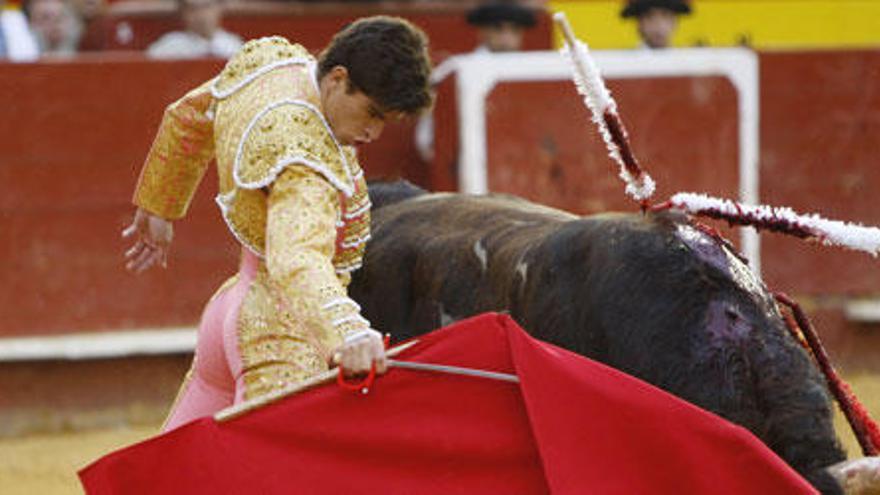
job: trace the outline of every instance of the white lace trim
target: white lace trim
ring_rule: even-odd
[[[204,115],[209,120],[213,122],[216,116],[216,101],[211,101]],[[212,86],[216,83],[219,78],[220,77],[216,77],[210,81]],[[212,94],[213,96],[213,91]]]
[[[349,265],[338,267],[337,266],[335,270],[337,274],[344,274],[353,272],[357,270],[362,267],[362,262],[356,262],[356,263]]]
[[[267,64],[252,72],[230,88],[221,91],[217,87],[219,78],[211,84],[211,92],[215,99],[221,100],[229,97],[249,84],[259,77],[277,68],[292,65],[307,65],[314,62],[310,59],[305,57],[294,57],[280,60]]]
[[[229,230],[240,244],[250,250],[260,259],[264,259],[263,249],[253,245],[237,230],[229,217],[229,208],[226,202],[230,199],[235,196],[236,191],[234,190],[224,194],[219,194],[215,197],[215,201],[218,205],[221,211],[221,215]],[[352,264],[341,266],[334,266],[335,274],[344,274],[354,272],[363,266],[362,260]],[[349,298],[347,301],[356,306],[360,312],[360,306]],[[329,303],[322,309],[326,309],[332,303],[336,303],[337,299]],[[366,239],[369,240],[369,234]]]
[[[320,87],[319,82],[317,78],[317,63],[314,61],[310,61],[308,65],[309,75],[310,73],[310,79],[317,93],[320,94]]]
[[[341,245],[342,248],[351,248],[356,247],[367,242],[371,239],[371,235],[368,234],[363,237],[359,238],[353,241],[349,242],[342,241]]]
[[[239,182],[236,177],[236,184],[244,189],[258,189],[270,185],[284,169],[292,165],[300,165],[305,166],[319,173],[329,181],[347,197],[352,197],[345,185],[340,182],[331,171],[321,164],[310,160],[302,156],[295,156],[286,158],[276,163],[270,171],[270,176],[266,179],[253,184],[264,184],[251,187]]]
[[[365,213],[370,210],[371,206],[371,201],[370,203],[369,199],[365,205],[352,212],[346,212],[344,216],[345,218],[350,220],[361,216]]]
[[[270,104],[261,110],[251,121],[246,128],[239,143],[233,167],[233,176],[237,185],[245,189],[259,189],[267,186],[275,180],[280,172],[289,165],[299,163],[306,165],[320,173],[347,197],[351,197],[354,193],[354,184],[350,172],[350,165],[342,148],[324,117],[314,105],[302,100],[285,99]],[[348,184],[343,183],[323,164],[313,162],[300,156],[282,158],[272,166],[267,177],[260,181],[248,182],[241,180],[239,173],[240,164],[245,144],[251,132],[259,120],[269,112],[275,109],[287,105],[291,105],[304,107],[310,110],[318,116],[333,140],[342,161],[344,171]]]
[[[353,306],[359,313],[361,310],[361,306],[351,299],[347,297],[341,297],[332,300],[325,304],[321,308],[322,310],[326,310],[333,307],[347,304]]]
[[[230,231],[240,244],[253,252],[258,258],[263,259],[264,255],[262,249],[254,246],[240,234],[231,221],[228,215],[229,209],[227,203],[225,202],[235,196],[235,190],[233,190],[225,194],[219,194],[215,197],[215,201],[218,205],[221,211],[221,215]]]
[[[357,323],[361,323],[370,328],[371,323],[360,315],[352,315],[335,320],[331,324],[336,327],[340,326],[346,323],[356,322]],[[366,329],[349,335],[345,340],[346,342],[350,342],[361,338],[366,335],[358,335],[363,332],[369,335],[369,332],[375,332],[372,330]]]

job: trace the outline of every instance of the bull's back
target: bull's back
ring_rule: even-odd
[[[507,311],[519,318],[527,318],[525,312],[533,298],[527,289],[539,285],[553,286],[553,279],[563,277],[551,264],[572,252],[570,231],[585,232],[600,242],[582,238],[575,240],[582,246],[602,246],[601,239],[618,235],[623,231],[647,231],[655,228],[654,221],[641,215],[609,214],[582,217],[506,195],[479,196],[437,193],[420,195],[390,204],[385,203],[373,213],[373,237],[368,246],[364,268],[356,275],[352,288],[353,297],[362,300],[366,316],[386,331],[402,336],[413,336],[462,318],[486,311]],[[543,332],[543,326],[537,325],[528,329],[537,336],[561,344],[554,330]],[[577,350],[588,355],[595,354],[578,343]],[[583,267],[569,266],[564,269],[572,274]],[[567,264],[577,264],[579,260],[567,260]],[[557,296],[548,292],[544,298]]]
[[[417,335],[458,319],[489,310],[506,311],[505,286],[511,283],[511,273],[500,265],[504,260],[528,248],[531,243],[552,234],[577,216],[545,207],[532,208],[528,202],[508,196],[472,196],[438,193],[422,195],[403,201],[385,205],[373,212],[372,237],[366,253],[364,268],[356,274],[351,294],[361,301],[366,316],[386,331],[405,337]]]

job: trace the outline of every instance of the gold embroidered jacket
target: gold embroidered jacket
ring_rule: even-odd
[[[244,300],[239,317],[239,340],[246,399],[300,380],[327,368],[329,355],[347,334],[370,326],[346,292],[351,272],[359,267],[369,235],[369,200],[363,175],[352,148],[339,145],[322,113],[315,72],[316,62],[304,48],[277,36],[248,42],[215,79],[190,92],[167,109],[143,169],[134,196],[135,204],[154,214],[171,220],[183,217],[211,159],[216,157],[220,192],[216,199],[227,225],[239,242],[264,259],[260,271]]]

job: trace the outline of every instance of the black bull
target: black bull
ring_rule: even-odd
[[[507,196],[426,195],[405,183],[370,185],[374,203],[373,237],[368,246],[364,267],[355,276],[350,291],[376,328],[389,332],[397,339],[413,337],[455,320],[486,311],[506,311],[534,336],[615,367],[748,428],[824,493],[842,493],[823,468],[845,459],[833,430],[830,399],[823,379],[804,350],[792,339],[768,290],[729,249],[678,214],[609,214],[579,217]]]

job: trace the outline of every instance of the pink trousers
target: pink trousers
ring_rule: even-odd
[[[202,315],[198,331],[196,348],[192,368],[163,427],[163,431],[168,431],[196,419],[213,414],[243,399],[243,387],[241,383],[242,367],[237,335],[238,314],[243,300],[257,272],[261,260],[248,249],[243,249],[238,278],[233,284],[219,291],[207,305]]]

